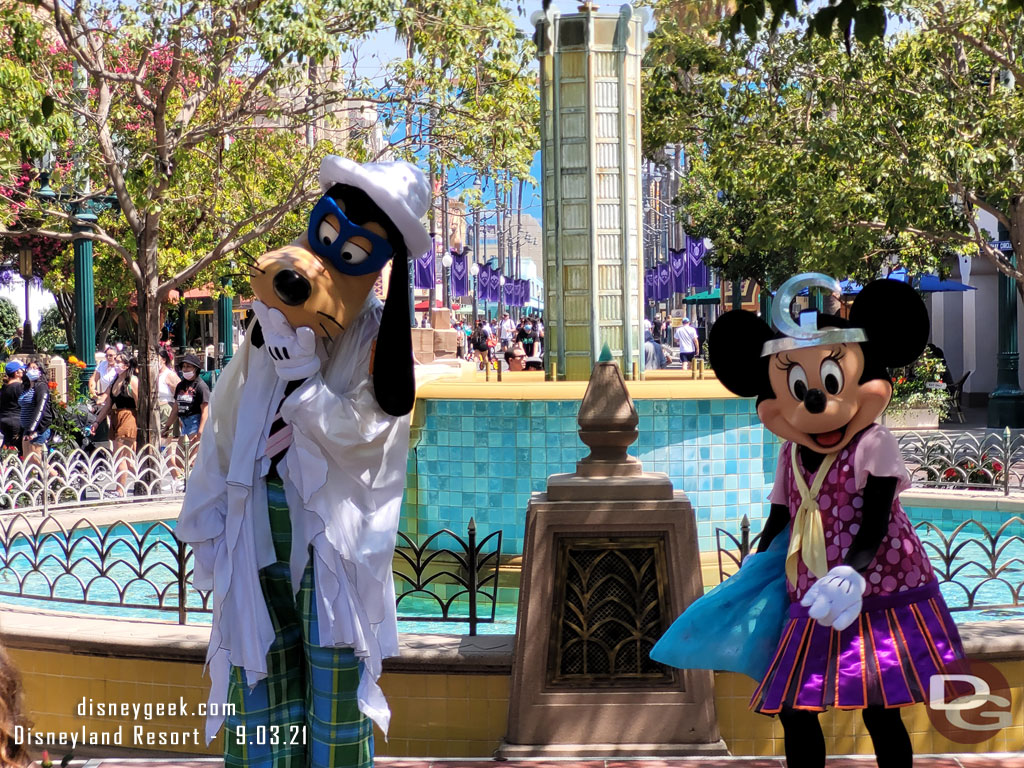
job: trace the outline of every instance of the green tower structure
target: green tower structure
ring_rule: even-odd
[[[533,17],[540,60],[544,270],[546,298],[545,368],[558,379],[588,380],[605,344],[627,378],[643,368],[643,293],[641,156],[641,59],[647,40],[647,10],[624,5],[618,13],[601,13],[590,3],[580,6],[578,13],[562,15],[552,8]]]

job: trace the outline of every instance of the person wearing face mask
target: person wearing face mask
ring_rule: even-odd
[[[129,359],[124,353],[118,353],[115,358],[116,377],[109,389],[108,396],[97,416],[97,423],[90,428],[94,435],[98,425],[108,414],[112,414],[111,427],[111,438],[118,467],[118,489],[108,492],[121,497],[126,496],[128,481],[135,450],[137,435],[137,401],[139,389],[138,378],[134,375],[137,368],[137,361],[133,358]]]
[[[25,372],[25,381],[22,392],[18,399],[21,417],[23,455],[27,458],[31,457],[40,458],[52,433],[51,426],[53,415],[49,386],[45,375],[36,361],[31,361]]]
[[[182,377],[175,389],[176,410],[175,415],[176,423],[180,425],[180,435],[181,455],[185,455],[185,442],[188,441],[188,451],[194,457],[207,420],[211,394],[209,388],[199,376],[201,364],[198,358],[190,353],[183,358],[181,367]],[[172,475],[177,479],[177,467],[172,467]]]
[[[23,390],[23,378],[25,367],[20,361],[13,360],[6,363],[5,368],[6,381],[0,394],[0,431],[2,435],[4,448],[17,450],[18,454],[22,456],[22,447],[19,398]]]
[[[537,338],[536,333],[531,320],[527,319],[523,324],[516,337],[516,342],[521,343],[525,352],[527,357],[533,357]]]

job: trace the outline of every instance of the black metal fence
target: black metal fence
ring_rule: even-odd
[[[210,593],[193,587],[194,557],[192,548],[175,540],[172,527],[165,522],[152,522],[138,528],[120,521],[102,529],[84,518],[67,528],[54,516],[30,519],[21,513],[0,519],[0,596],[57,604],[105,608],[122,615],[150,616],[175,615],[179,624],[187,624],[189,615],[211,613]],[[470,521],[466,539],[447,529],[434,533],[419,544],[403,533],[399,534],[395,580],[406,588],[397,590],[396,604],[417,602],[424,608],[419,614],[403,614],[402,619],[432,622],[468,622],[473,636],[481,623],[494,623],[497,606],[502,537],[500,530],[478,542],[475,521]],[[451,542],[450,546],[436,547],[443,537]]]
[[[914,526],[928,555],[951,612],[976,611],[991,617],[1024,616],[1024,530],[1024,518],[1013,516],[1000,523],[994,531],[977,520],[971,519],[956,524],[950,532],[930,521],[917,522]],[[721,528],[715,529],[720,580],[724,580],[738,570],[744,557],[756,548],[760,535],[751,537],[749,519],[745,514],[741,521],[739,537]]]
[[[1000,491],[1007,496],[1011,490],[1024,490],[1024,431],[1013,432],[1008,427],[1002,431],[957,431],[901,432],[898,436],[902,456],[912,478],[913,486],[920,487]]]

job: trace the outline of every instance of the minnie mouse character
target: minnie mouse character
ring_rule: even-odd
[[[788,307],[803,287],[821,286],[838,292],[836,280],[813,273],[791,279],[780,289],[773,314],[778,334],[753,313],[728,311],[713,325],[709,341],[714,371],[724,386],[737,395],[757,398],[757,412],[764,426],[785,441],[779,454],[769,516],[760,539],[759,554],[789,528],[784,570],[790,606],[775,652],[752,698],[751,709],[764,714],[778,714],[783,725],[787,763],[794,768],[817,768],[825,765],[825,743],[817,714],[829,707],[861,710],[881,768],[910,768],[913,749],[897,708],[928,701],[930,680],[964,655],[959,635],[941,595],[933,569],[897,495],[911,485],[896,440],[888,430],[874,423],[889,403],[893,391],[887,368],[908,365],[921,354],[929,337],[929,321],[924,304],[911,286],[894,280],[878,280],[867,285],[854,301],[849,319],[808,311],[794,324]]]

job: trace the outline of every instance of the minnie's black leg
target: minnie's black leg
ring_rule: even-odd
[[[863,720],[870,734],[875,750],[878,768],[911,768],[913,761],[913,753],[910,739],[900,715],[899,709],[888,709],[881,707],[869,707],[863,710]]]
[[[825,743],[817,712],[784,708],[779,714],[784,731],[785,750],[788,768],[824,768],[826,753]]]

